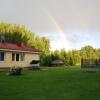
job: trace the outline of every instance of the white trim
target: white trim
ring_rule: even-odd
[[[17,62],[21,61],[21,62],[24,61],[24,57],[23,60],[21,59],[22,57],[22,53],[17,52],[15,53],[11,53],[14,54],[14,60],[11,60]],[[19,57],[19,60],[18,61],[16,60],[16,56],[18,53]]]
[[[21,52],[25,53],[23,52],[28,53],[32,53],[41,54],[41,52],[37,52],[27,51],[16,50],[8,49],[0,49],[0,51],[12,51],[17,52]]]

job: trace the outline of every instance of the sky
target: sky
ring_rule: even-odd
[[[100,0],[0,0],[0,21],[17,24],[21,24],[24,25],[33,32],[40,36],[45,36],[49,39],[50,39],[51,50],[54,50],[59,49],[57,50],[63,49],[67,50],[72,49],[79,49],[84,46],[87,45],[91,45],[95,48],[100,48]]]

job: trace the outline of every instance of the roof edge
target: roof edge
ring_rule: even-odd
[[[18,50],[6,49],[0,49],[0,51],[12,51],[17,52],[30,53],[34,53],[38,54],[36,53],[40,54],[42,52],[36,52],[38,51],[34,52],[36,51],[23,51],[25,50],[21,51],[23,50]]]

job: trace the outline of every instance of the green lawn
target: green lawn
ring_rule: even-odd
[[[87,73],[77,68],[78,69],[72,68],[73,69],[65,68],[61,68],[57,67],[59,68],[43,68],[39,71],[27,71],[23,72],[23,75],[19,76],[7,76],[5,72],[0,72],[0,100],[100,100],[100,71],[96,71],[96,73]]]

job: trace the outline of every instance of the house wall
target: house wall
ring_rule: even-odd
[[[15,66],[22,67],[30,67],[31,66],[30,63],[32,60],[40,60],[40,57],[39,53],[34,54],[36,53],[26,53],[25,51],[24,56],[24,60],[22,61],[12,61],[12,53],[11,51],[5,51],[4,61],[0,61],[0,68],[6,68]],[[32,66],[39,66],[39,64],[35,64]],[[17,53],[18,52],[13,52],[13,53]]]

